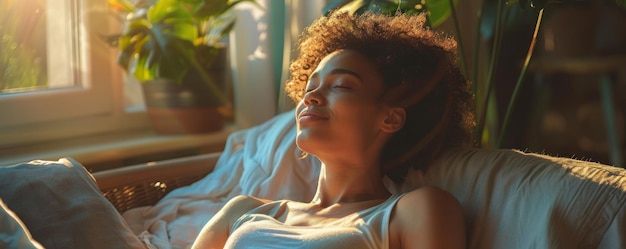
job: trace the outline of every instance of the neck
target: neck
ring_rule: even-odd
[[[350,203],[384,199],[388,198],[390,194],[383,181],[383,178],[378,167],[374,165],[359,165],[357,166],[330,164],[323,163],[321,169],[317,191],[312,203],[315,203],[321,206],[328,206],[340,203]]]

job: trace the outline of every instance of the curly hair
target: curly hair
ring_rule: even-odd
[[[323,58],[332,52],[342,49],[354,50],[366,56],[377,66],[383,77],[385,92],[382,99],[386,104],[404,108],[407,114],[404,126],[390,137],[383,148],[380,162],[383,173],[396,182],[402,182],[410,166],[424,171],[446,148],[472,145],[472,128],[475,124],[473,110],[473,95],[470,90],[469,84],[456,65],[456,41],[433,31],[425,25],[426,19],[425,15],[380,15],[367,12],[360,15],[351,15],[345,12],[332,12],[327,16],[319,18],[304,31],[299,41],[299,53],[290,66],[290,77],[286,83],[286,91],[295,102],[299,102],[303,97],[308,78]]]

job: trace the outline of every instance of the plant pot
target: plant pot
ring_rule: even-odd
[[[230,75],[230,70],[227,58],[227,48],[218,48],[219,55],[210,61],[200,61],[211,80],[229,99],[225,103],[218,99],[207,82],[206,83],[197,71],[191,70],[180,83],[164,79],[142,82],[142,88],[147,112],[152,122],[153,129],[159,134],[186,134],[215,132],[223,129],[225,120],[232,116],[232,108],[230,91],[232,87]]]

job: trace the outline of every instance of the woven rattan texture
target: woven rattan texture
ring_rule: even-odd
[[[115,187],[101,190],[103,194],[114,206],[120,213],[122,213],[132,208],[157,204],[156,203],[169,192],[179,187],[188,185],[202,178],[202,176],[188,176],[184,177],[181,177],[169,179],[165,179],[157,181],[153,181]]]

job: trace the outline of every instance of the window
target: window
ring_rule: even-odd
[[[0,73],[13,72],[12,78],[0,75],[0,149],[17,146],[111,132],[142,130],[149,130],[149,121],[143,107],[140,85],[136,80],[130,79],[115,61],[119,50],[107,43],[103,37],[121,32],[121,22],[111,9],[107,1],[73,0],[9,0],[0,2],[0,37],[6,37],[0,44],[0,60],[10,61],[20,66],[9,66],[0,61]],[[238,127],[244,128],[261,123],[276,113],[275,75],[271,75],[272,70],[270,61],[274,59],[282,61],[282,58],[271,58],[268,33],[270,12],[283,15],[271,8],[260,9],[251,4],[237,5],[237,24],[230,37],[230,54],[235,90],[235,121]],[[268,7],[271,0],[257,0],[261,5]],[[10,56],[6,51],[15,51]]]
[[[0,27],[0,117],[0,147],[16,144],[63,138],[108,131],[141,127],[147,125],[145,114],[126,112],[123,91],[123,74],[115,62],[117,50],[106,43],[103,37],[119,31],[119,23],[114,22],[106,1],[64,0],[47,1],[43,0],[32,0],[12,1],[0,1],[0,16],[3,20]]]

